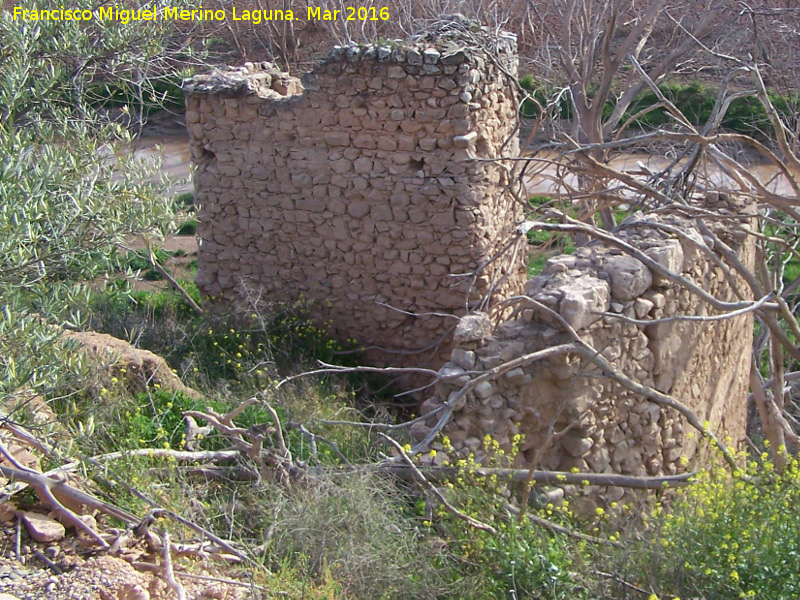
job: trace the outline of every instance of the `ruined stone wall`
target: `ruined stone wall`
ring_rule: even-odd
[[[522,212],[509,195],[506,169],[495,163],[476,160],[516,155],[515,96],[502,72],[517,73],[516,45],[513,36],[495,38],[471,24],[448,22],[412,39],[375,46],[338,47],[300,82],[267,63],[198,76],[186,87],[188,124],[193,160],[200,244],[196,282],[204,295],[228,302],[237,299],[244,286],[273,300],[313,299],[315,314],[340,337],[400,352],[370,356],[373,361],[422,364],[429,357],[438,367],[449,355],[448,338],[457,318],[486,293],[492,283],[507,275],[497,290],[499,298],[520,291],[524,282],[524,255],[513,263],[493,262],[474,280],[457,276],[476,271],[508,241]]]
[[[575,254],[552,257],[541,274],[526,284],[526,295],[555,311],[578,332],[579,336],[631,378],[675,397],[718,432],[728,432],[737,442],[744,438],[753,317],[747,315],[711,322],[688,321],[679,317],[718,315],[717,311],[687,289],[651,272],[645,264],[616,248],[595,242],[578,249]],[[689,434],[689,426],[674,409],[665,409],[609,379],[598,368],[574,354],[522,365],[480,384],[457,404],[445,432],[458,450],[481,456],[483,435],[489,434],[507,448],[516,433],[525,434],[519,465],[526,465],[543,444],[552,422],[558,432],[572,424],[572,428],[554,443],[538,466],[543,469],[652,476],[686,471],[680,457],[694,458],[697,437]],[[439,385],[436,396],[423,403],[423,415],[443,405],[469,379],[525,354],[572,341],[560,323],[545,311],[521,302],[514,318],[502,322],[492,330],[480,314],[464,318],[455,335],[461,341],[439,373],[451,378]],[[699,245],[713,242],[702,237],[693,222],[675,210],[629,220],[618,233],[619,237],[635,246],[660,265],[682,275],[722,301],[739,301],[730,279]],[[754,242],[730,226],[712,225],[716,234],[736,250],[745,265],[753,265]],[[414,435],[421,440],[438,419],[438,414],[415,426]],[[722,200],[718,209],[721,214],[742,213],[744,207]],[[436,462],[446,458],[437,445]],[[739,290],[748,290],[742,280],[737,281]]]

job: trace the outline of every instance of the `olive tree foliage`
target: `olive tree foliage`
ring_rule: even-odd
[[[176,60],[173,33],[160,24],[111,21],[20,21],[4,10],[0,15],[0,402],[12,395],[53,391],[74,373],[79,365],[69,351],[58,342],[60,325],[79,325],[81,298],[86,299],[88,286],[115,266],[116,245],[129,235],[145,231],[164,233],[171,223],[172,201],[165,195],[166,187],[156,176],[158,165],[127,157],[124,146],[131,136],[109,116],[130,114],[148,93],[152,95],[155,78],[176,75],[169,58]],[[131,101],[113,112],[105,101],[112,93]],[[25,8],[54,8],[51,3],[39,2]],[[80,1],[74,8],[91,8],[88,2]]]

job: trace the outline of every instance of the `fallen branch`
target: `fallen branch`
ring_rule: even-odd
[[[217,583],[222,583],[228,585],[248,588],[261,591],[266,590],[266,588],[253,583],[246,583],[226,578],[214,577],[201,575],[180,571],[175,571],[174,574],[180,577],[202,581],[207,581]]]
[[[534,470],[530,479],[537,484],[566,485],[587,485],[630,488],[631,489],[660,489],[680,487],[692,485],[696,472],[667,476],[643,477],[630,475],[564,472]],[[476,467],[473,473],[481,477],[504,479],[517,483],[525,482],[530,474],[529,469],[495,468]],[[415,465],[415,469],[425,476],[428,480],[441,481],[455,480],[464,473],[456,467],[438,466],[423,467]],[[381,464],[379,468],[403,479],[411,479],[414,472],[406,466],[395,464]]]
[[[163,577],[166,582],[173,590],[176,594],[179,600],[186,600],[186,593],[182,584],[175,579],[172,565],[171,552],[171,547],[169,533],[165,532],[163,535],[163,550],[162,554],[163,560]]]
[[[153,458],[170,458],[180,462],[215,462],[233,460],[241,456],[240,452],[236,450],[198,451],[184,451],[160,448],[151,449],[146,448],[142,449],[128,450],[93,456],[90,460],[101,462],[107,462],[131,456],[135,456]]]
[[[56,512],[79,530],[84,532],[105,549],[110,545],[95,531],[91,528],[73,511],[64,505],[58,496],[69,501],[77,506],[84,505],[91,509],[97,510],[130,525],[140,522],[138,518],[115,506],[79,490],[62,481],[51,478],[41,473],[26,469],[0,465],[0,473],[10,480],[19,480],[33,487],[40,499],[50,505]]]
[[[537,525],[542,526],[555,532],[575,539],[582,540],[601,545],[609,545],[619,547],[623,547],[620,542],[605,539],[574,531],[568,528],[543,518],[537,515],[530,514],[526,514],[525,517],[533,523]],[[505,508],[514,515],[522,515],[520,509],[507,504]]]
[[[388,441],[395,447],[399,454],[419,481],[437,497],[446,510],[458,518],[464,521],[472,527],[496,535],[497,531],[494,527],[467,515],[456,508],[444,497],[442,493],[431,484],[420,471],[405,451],[396,440],[380,432],[379,435]]]
[[[152,508],[148,517],[167,516],[210,540],[231,554],[245,562],[252,564],[260,569],[264,569],[264,567],[233,547],[230,543],[220,538],[211,532],[167,509],[162,508],[150,498],[138,490],[134,488],[121,478],[117,476],[114,480],[127,491],[146,503]],[[135,520],[134,524],[141,525],[146,525],[145,520]]]
[[[299,374],[287,377],[276,384],[276,390],[285,384],[300,378],[320,374],[326,374],[337,373],[341,374],[362,372],[371,373],[394,374],[401,374],[418,373],[430,375],[438,380],[440,374],[435,370],[424,368],[402,367],[385,367],[385,368],[361,366],[355,367],[346,367],[329,364],[319,361],[323,368],[304,372]]]

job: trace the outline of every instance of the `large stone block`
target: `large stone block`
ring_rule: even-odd
[[[643,294],[652,284],[652,275],[650,271],[641,261],[629,256],[621,256],[610,259],[604,268],[611,282],[611,291],[613,298],[621,300],[631,300]]]
[[[562,288],[563,296],[559,308],[559,314],[577,331],[593,323],[602,317],[602,313],[608,310],[610,305],[609,285],[605,281],[589,276],[584,276],[571,281]]]

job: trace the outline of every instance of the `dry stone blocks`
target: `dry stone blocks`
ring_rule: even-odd
[[[674,317],[715,314],[713,308],[678,284],[653,272],[642,262],[602,243],[592,243],[569,255],[550,258],[541,274],[526,284],[525,293],[538,304],[559,314],[588,343],[628,377],[673,396],[720,433],[724,431],[737,440],[744,438],[752,322],[750,315],[712,322],[683,321]],[[557,431],[571,426],[542,459],[539,467],[554,470],[574,469],[645,476],[672,474],[686,470],[697,449],[684,420],[675,410],[662,408],[607,377],[593,364],[571,354],[521,365],[476,387],[456,409],[445,431],[458,451],[482,453],[469,443],[489,433],[507,448],[516,432],[526,434],[518,466],[524,466],[544,443],[552,423]],[[661,266],[689,280],[725,302],[739,299],[727,278],[707,254],[687,251],[700,237],[696,224],[679,212],[664,211],[624,222],[616,234]],[[572,340],[554,314],[539,308],[526,309],[488,331],[478,326],[480,315],[462,318],[450,362],[473,372],[473,378],[509,360]],[[754,251],[753,241],[721,222],[713,225],[716,235],[736,251],[743,264],[752,266]],[[460,387],[455,379],[442,379],[434,397],[425,402],[429,412],[436,409]],[[752,207],[729,200],[721,210],[746,215]],[[703,209],[714,210],[721,207],[702,200]],[[680,239],[665,230],[682,232]],[[425,427],[415,433],[424,437]],[[748,289],[740,280],[739,289]]]
[[[329,323],[337,336],[388,350],[368,358],[380,362],[421,364],[430,358],[438,367],[448,359],[453,316],[460,316],[488,291],[491,280],[507,275],[496,297],[519,293],[524,282],[524,257],[511,267],[488,266],[475,281],[463,276],[483,264],[506,243],[522,213],[506,190],[501,166],[474,160],[518,155],[517,141],[506,144],[515,122],[516,98],[502,71],[517,72],[516,43],[512,35],[495,36],[459,18],[443,21],[406,41],[397,40],[380,45],[337,47],[311,72],[296,80],[267,62],[197,76],[186,85],[187,119],[193,160],[200,245],[196,282],[203,294],[227,305],[247,288],[274,300],[312,299],[320,322]]]

